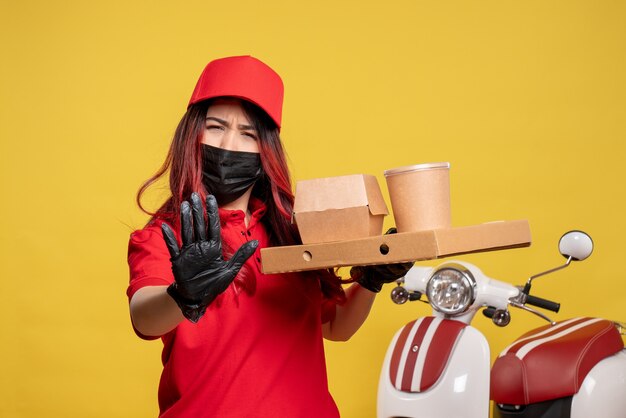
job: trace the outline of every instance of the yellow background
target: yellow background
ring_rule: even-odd
[[[0,309],[0,417],[153,417],[157,414],[156,391],[160,370],[160,343],[136,339],[130,327],[125,292],[127,283],[126,248],[129,233],[147,220],[134,204],[136,188],[162,163],[172,134],[202,68],[211,58],[249,53],[267,62],[283,76],[286,86],[283,135],[295,180],[358,173],[376,174],[386,195],[383,170],[408,164],[451,161],[452,223],[459,226],[503,219],[529,219],[534,241],[530,248],[462,257],[481,266],[486,274],[518,284],[534,273],[562,263],[556,245],[562,232],[575,228],[588,230],[597,245],[591,259],[536,283],[537,294],[563,302],[559,319],[588,314],[626,321],[624,286],[626,83],[626,3],[619,1],[507,1],[285,1],[106,1],[0,1],[0,159],[2,203],[0,207],[1,272]],[[327,343],[330,386],[344,417],[374,417],[378,372],[388,342],[399,326],[430,311],[424,304],[391,305],[388,287],[382,292],[366,325],[349,343]],[[543,322],[527,313],[514,310],[512,325],[500,330],[479,316],[473,325],[485,332],[496,353],[517,335]],[[167,194],[162,188],[149,194],[152,207]]]

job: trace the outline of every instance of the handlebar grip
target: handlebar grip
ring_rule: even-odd
[[[525,303],[531,305],[548,310],[555,312],[558,312],[560,309],[560,303],[554,302],[549,300],[534,296],[528,295]]]
[[[482,310],[483,315],[488,318],[493,319],[496,309],[497,308],[489,306]]]

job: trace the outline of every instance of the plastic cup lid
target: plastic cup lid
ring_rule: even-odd
[[[450,169],[450,162],[441,162],[439,163],[432,163],[422,164],[407,166],[400,167],[384,171],[384,175],[388,176],[407,173],[410,172],[427,170],[438,169]]]

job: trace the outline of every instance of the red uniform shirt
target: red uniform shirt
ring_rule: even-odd
[[[160,417],[339,417],[338,410],[328,390],[321,326],[323,316],[327,317],[334,312],[334,305],[322,312],[323,301],[319,281],[313,277],[295,274],[263,275],[260,268],[260,249],[269,245],[266,228],[260,221],[265,211],[264,204],[252,199],[249,227],[245,228],[243,211],[220,210],[224,251],[230,246],[234,251],[247,240],[256,239],[260,242],[257,251],[246,263],[247,274],[242,286],[234,283],[209,306],[205,314],[196,325],[186,320],[161,338],[164,344],[162,359],[164,367],[159,386]],[[128,257],[130,271],[129,300],[140,287],[155,285],[169,285],[173,280],[169,255],[162,236],[159,221],[131,234]]]

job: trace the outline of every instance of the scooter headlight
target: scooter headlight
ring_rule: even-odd
[[[475,296],[476,282],[471,272],[466,268],[457,264],[446,264],[437,269],[428,282],[426,292],[430,304],[438,311],[448,315],[458,315],[464,313],[475,300]]]

